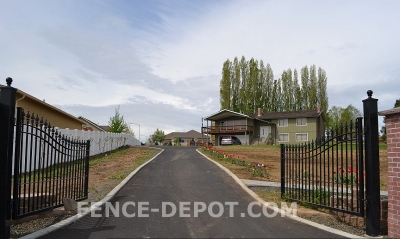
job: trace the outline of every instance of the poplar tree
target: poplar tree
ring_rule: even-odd
[[[239,98],[240,90],[240,67],[239,62],[237,57],[235,57],[233,63],[232,70],[233,72],[232,77],[233,77],[231,85],[231,94],[232,94],[231,110],[235,111],[236,112],[240,112],[240,96]]]
[[[288,111],[294,111],[296,107],[295,106],[295,88],[292,75],[292,70],[290,68],[286,71],[288,86],[288,90],[287,94],[289,94],[289,96],[288,101],[289,99]]]
[[[327,87],[327,81],[326,72],[320,67],[319,66],[318,72],[318,76],[317,91],[319,103],[321,106],[321,110],[327,111],[329,106],[328,102]]]
[[[222,72],[222,78],[220,82],[220,106],[221,110],[224,109],[230,109],[231,103],[230,104],[231,94],[231,63],[229,59],[224,62]]]
[[[256,99],[259,95],[258,90],[259,92],[258,85],[258,70],[258,62],[252,58],[251,59],[248,64],[249,66],[249,82],[248,87],[246,90],[248,94],[247,93],[247,98],[248,106],[246,114],[255,112],[257,107],[257,99]]]
[[[240,62],[236,56],[233,62],[226,60],[223,65],[222,76],[220,83],[220,103],[221,109],[227,109],[246,114],[256,113],[259,106],[266,112],[295,111],[304,110],[316,110],[317,104],[321,104],[321,109],[326,111],[328,107],[327,84],[326,72],[319,66],[318,71],[314,64],[308,69],[307,65],[300,69],[300,82],[298,71],[289,69],[283,71],[280,78],[275,80],[270,63],[265,66],[262,60],[258,61],[253,58],[248,62],[243,55]]]
[[[302,98],[301,96],[302,102],[302,110],[304,110],[308,109],[309,95],[309,84],[310,86],[309,79],[309,74],[308,67],[306,66],[301,69],[301,86]]]
[[[263,87],[262,86],[264,98],[263,99],[263,110],[267,111],[268,112],[272,112],[273,98],[273,89],[274,77],[272,69],[269,63],[266,67],[265,70],[265,79]]]
[[[294,102],[295,108],[293,109],[297,111],[302,110],[302,93],[301,88],[298,81],[298,74],[296,69],[294,69],[294,75],[293,84],[295,97],[294,98]]]
[[[313,110],[316,109],[318,103],[317,84],[317,76],[316,67],[317,66],[313,65],[310,67],[309,74],[309,80],[308,99],[308,105],[307,109],[309,110]]]
[[[271,99],[273,103],[272,105],[271,112],[278,112],[282,111],[282,102],[281,79],[279,78],[278,80],[274,80],[273,86],[273,90]]]
[[[256,99],[256,105],[257,109],[259,107],[265,110],[264,106],[264,102],[266,93],[264,89],[264,85],[266,84],[266,70],[264,64],[262,60],[260,60],[258,76],[258,89]]]
[[[240,88],[241,108],[240,106],[241,113],[247,114],[248,112],[249,89],[250,82],[249,75],[249,65],[244,56],[243,56],[240,61],[241,77],[241,90]]]
[[[282,106],[285,111],[289,111],[290,103],[290,93],[289,95],[290,89],[289,91],[290,85],[289,87],[287,72],[285,71],[284,70],[281,76],[282,88],[281,96],[282,95],[281,99],[282,101]]]

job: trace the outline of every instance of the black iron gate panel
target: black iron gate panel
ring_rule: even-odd
[[[281,190],[282,198],[326,208],[333,210],[361,216],[364,216],[364,154],[363,129],[362,118],[358,118],[355,122],[351,122],[336,127],[328,131],[322,136],[314,141],[296,145],[281,145]]]
[[[37,213],[41,211],[48,210],[63,205],[63,198],[69,198],[79,201],[87,198],[88,194],[88,181],[89,159],[90,140],[87,141],[77,140],[61,135],[55,128],[38,116],[30,113],[25,114],[23,108],[17,108],[17,115],[15,133],[15,141],[13,173],[13,206],[12,213],[13,219],[19,218]]]

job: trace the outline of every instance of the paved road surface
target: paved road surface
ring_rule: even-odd
[[[331,238],[340,236],[301,223],[291,219],[278,216],[271,218],[264,216],[260,207],[252,206],[252,212],[248,213],[248,206],[255,200],[246,192],[227,174],[215,165],[196,152],[194,147],[164,147],[165,151],[140,171],[123,187],[112,201],[114,208],[119,204],[119,217],[117,217],[109,210],[109,217],[105,216],[106,211],[98,212],[99,217],[87,216],[64,228],[49,234],[42,238],[72,238],[76,239],[83,238],[183,238],[320,238]],[[198,217],[194,215],[195,202],[200,202],[195,206],[200,210],[205,205],[205,212],[199,212]],[[148,217],[139,217],[139,203],[142,203],[142,215],[147,213]],[[162,214],[173,214],[173,204],[177,210],[174,216],[163,217]],[[250,213],[261,213],[261,217],[255,218],[250,216]],[[123,216],[123,205],[126,205],[126,215],[131,217]],[[181,203],[184,210],[180,213],[179,207]],[[229,206],[229,202],[238,203],[235,205]],[[268,215],[272,215],[274,211],[267,211]],[[179,217],[181,213],[190,217]],[[162,209],[164,201],[165,210]],[[217,215],[223,213],[221,217]]]

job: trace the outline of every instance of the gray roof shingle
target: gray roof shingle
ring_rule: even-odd
[[[309,110],[305,111],[298,111],[280,112],[262,113],[261,117],[256,114],[249,114],[250,117],[257,119],[267,120],[276,119],[295,118],[311,118],[318,117],[321,113],[322,112],[317,112],[317,110]]]
[[[194,130],[191,130],[187,132],[172,132],[166,135],[166,139],[174,139],[175,137],[182,138],[202,138],[203,135],[200,133]]]

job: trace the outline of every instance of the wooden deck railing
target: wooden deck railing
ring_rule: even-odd
[[[253,126],[247,125],[235,125],[233,126],[214,126],[202,127],[201,129],[202,133],[209,134],[214,134],[233,133],[237,133],[252,132],[253,130]]]

